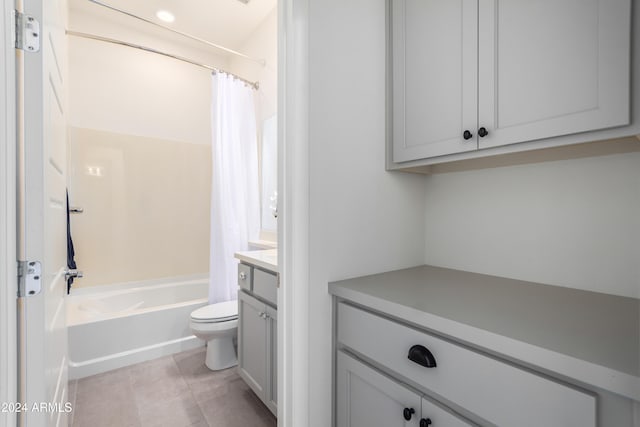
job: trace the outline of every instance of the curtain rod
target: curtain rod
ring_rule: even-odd
[[[225,47],[181,31],[176,30],[172,28],[155,22],[118,8],[107,4],[97,0],[87,0],[90,2],[95,4],[136,19],[172,32],[191,39],[208,45],[213,47],[258,63],[264,66],[266,62],[264,59],[255,58],[234,50]]]
[[[66,34],[69,35],[121,45],[157,54],[175,59],[208,69],[215,73],[222,73],[230,75],[246,84],[256,90],[259,90],[259,82],[253,82],[243,78],[235,74],[206,64],[200,63],[194,60],[143,46],[119,40],[101,36],[86,33],[78,32],[71,30],[66,30]]]

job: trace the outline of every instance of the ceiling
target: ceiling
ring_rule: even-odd
[[[250,0],[248,4],[235,0],[99,0],[104,3],[158,23],[232,49],[240,49],[244,41],[249,37],[276,6],[277,0]],[[140,22],[95,4],[88,0],[69,0],[71,10],[97,15],[106,19],[125,20]],[[172,24],[161,21],[156,17],[156,12],[161,9],[169,11],[175,15],[175,20]]]

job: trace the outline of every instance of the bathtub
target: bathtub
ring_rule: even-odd
[[[192,335],[189,326],[189,316],[192,311],[207,304],[208,281],[205,277],[187,280],[143,282],[77,289],[66,299],[69,352],[69,379],[77,379],[162,356],[202,346],[205,342]]]

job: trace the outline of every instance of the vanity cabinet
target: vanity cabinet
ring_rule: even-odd
[[[277,319],[276,296],[277,278],[274,273],[264,271],[246,264],[239,264],[238,271],[238,283],[241,288],[238,295],[238,373],[275,416],[277,413]]]
[[[593,0],[578,2],[573,0],[513,1],[502,2],[491,0],[390,0],[391,104],[393,162],[397,163],[486,149],[501,146],[630,124],[630,74],[631,0]]]
[[[384,369],[415,382],[421,388],[461,407],[483,420],[502,426],[548,425],[561,425],[567,427],[596,427],[596,404],[594,396],[540,376],[494,358],[479,353],[410,327],[341,302],[338,306],[338,329],[337,340],[345,348],[363,355]],[[346,401],[363,399],[368,407],[373,407],[370,386],[358,385]],[[343,386],[338,378],[337,383],[338,406],[341,402],[340,390]],[[392,414],[398,411],[382,407],[377,409]],[[385,394],[393,388],[385,388]],[[338,355],[338,373],[340,368]]]
[[[334,416],[336,426],[417,426],[422,418],[430,418],[434,425],[605,427],[637,427],[637,414],[640,407],[640,350],[638,346],[640,299],[623,297],[430,266],[420,266],[330,283],[329,292],[333,295],[334,347]],[[404,420],[404,408],[417,417]]]
[[[378,371],[344,352],[339,350],[337,357],[336,371],[337,397],[337,427],[377,426],[392,427],[426,427],[430,426],[467,427],[475,425],[430,400],[426,397],[384,375]]]

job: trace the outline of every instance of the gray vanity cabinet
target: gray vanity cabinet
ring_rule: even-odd
[[[438,400],[462,409],[467,416],[484,425],[515,426],[542,425],[572,427],[596,427],[596,399],[593,395],[542,376],[413,327],[400,321],[395,321],[341,301],[337,306],[337,343],[341,351],[363,356],[375,369],[358,368],[358,376],[350,373],[344,386],[346,374],[341,374],[339,366],[336,385],[338,417],[341,405],[351,405],[357,409],[360,401],[364,406],[363,411],[380,411],[379,417],[400,415],[389,398],[397,396],[403,397],[390,379],[386,384],[382,372],[386,372],[398,382],[410,381],[427,395],[438,396]],[[433,411],[441,416],[451,415],[453,421],[439,424],[449,426],[467,425],[442,408],[433,403]],[[337,423],[339,427],[355,426],[351,415],[347,424]],[[381,427],[388,424],[373,423],[364,425]],[[414,405],[415,414],[421,413]],[[430,426],[426,421],[420,427]],[[341,356],[337,355],[338,367]]]
[[[258,396],[262,396],[264,394],[267,381],[267,366],[265,357],[267,352],[267,335],[265,315],[265,305],[255,298],[244,292],[238,293],[239,310],[238,347],[238,362],[239,374]]]
[[[277,354],[277,310],[267,305],[265,308],[267,328],[267,374],[268,378],[267,382],[267,386],[264,399],[265,403],[272,413],[277,414],[277,365],[278,361]]]
[[[272,294],[275,295],[277,280],[275,275],[241,263],[239,269],[239,279],[245,284],[238,293],[238,373],[275,416],[277,412],[277,309],[271,301],[265,300],[263,295],[271,295],[268,287],[273,286]],[[253,279],[250,283],[245,283],[249,276]],[[255,293],[256,289],[260,290],[264,293]],[[255,283],[264,279],[264,283]]]
[[[640,358],[638,347],[640,300],[631,298],[534,283],[426,265],[329,283],[329,291],[333,295],[334,369],[334,427],[377,426],[459,426],[458,422],[482,426],[637,427],[640,408],[640,379],[637,362]],[[442,411],[456,421],[435,421],[436,414]],[[413,415],[432,420],[432,424],[416,422]],[[404,420],[404,408],[414,409],[409,420]],[[421,399],[419,411],[416,396]]]
[[[337,410],[337,427],[354,427],[358,426],[383,427],[433,427],[437,426],[458,427],[468,427],[473,425],[415,391],[395,381],[344,352],[340,350],[337,355],[336,374]]]

